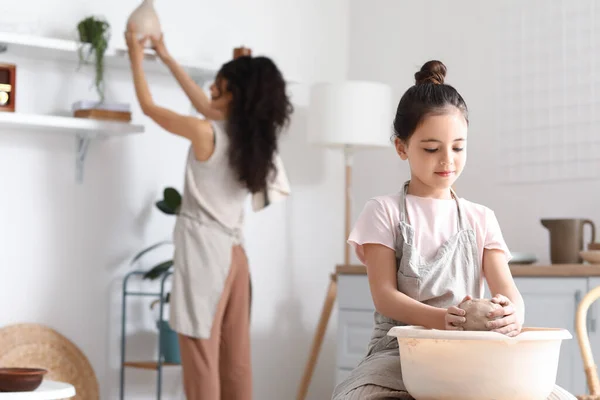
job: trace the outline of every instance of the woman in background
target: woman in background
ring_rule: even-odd
[[[185,183],[181,207],[174,230],[174,268],[169,325],[179,334],[184,388],[188,400],[246,400],[252,397],[249,317],[250,297],[249,267],[242,241],[244,203],[248,194],[266,194],[270,182],[275,182],[283,172],[277,158],[278,140],[281,132],[288,123],[293,108],[287,95],[285,79],[270,58],[243,56],[222,65],[210,90],[210,99],[170,55],[161,38],[151,38],[157,54],[176,79],[194,106],[206,119],[180,114],[156,104],[151,95],[142,65],[144,39],[138,40],[133,26],[129,26],[126,36],[136,95],[143,113],[168,132],[188,139],[190,144],[185,171]]]

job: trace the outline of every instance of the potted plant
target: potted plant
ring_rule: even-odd
[[[95,66],[95,78],[94,82],[96,90],[100,98],[100,102],[104,102],[104,55],[108,47],[108,43],[110,39],[110,24],[104,19],[99,17],[89,16],[79,22],[77,28],[80,45],[78,49],[80,64],[89,62],[89,59],[93,54]]]
[[[181,196],[177,190],[171,187],[166,187],[163,192],[163,198],[155,203],[156,207],[165,214],[172,215],[177,215],[179,212],[181,204]],[[165,273],[169,271],[173,264],[173,259],[165,260],[154,266],[143,275],[143,278],[153,280],[160,278]],[[172,244],[171,240],[166,240],[151,245],[145,248],[135,255],[130,264],[135,264],[146,254],[156,249],[165,245]]]
[[[157,320],[157,327],[160,331],[160,335],[162,354],[165,362],[169,363],[180,364],[180,354],[177,334],[170,326],[167,320]],[[168,215],[178,215],[181,204],[181,196],[177,190],[171,187],[166,187],[163,192],[163,198],[155,203],[156,206],[159,210]],[[170,258],[155,265],[151,268],[143,275],[143,279],[155,280],[161,277],[170,270],[173,265],[173,259]],[[143,256],[156,249],[163,246],[173,244],[168,239],[151,245],[142,250],[132,259],[131,264],[137,263]],[[169,303],[170,297],[169,291],[163,300],[165,303]],[[151,305],[151,309],[161,301],[156,299]]]

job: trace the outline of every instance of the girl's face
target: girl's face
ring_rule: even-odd
[[[232,93],[227,90],[227,79],[219,78],[214,81],[210,87],[211,103],[211,107],[222,112],[226,114],[229,108],[229,105],[232,99]]]
[[[467,142],[467,123],[461,112],[453,106],[446,114],[428,116],[421,123],[406,143],[396,137],[395,143],[396,149],[402,160],[408,160],[411,171],[411,183],[410,187],[412,194],[425,197],[450,198],[449,189],[460,175],[466,162],[467,154],[466,148]]]

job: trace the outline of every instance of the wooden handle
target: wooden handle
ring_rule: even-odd
[[[600,381],[597,374],[597,370],[590,344],[587,328],[587,313],[589,308],[593,302],[600,298],[600,286],[593,289],[586,294],[577,307],[575,323],[576,333],[582,357],[589,390],[591,396],[595,396],[600,395]]]
[[[345,199],[344,238],[344,265],[350,265],[350,246],[347,242],[351,232],[350,223],[351,225],[351,217],[352,201],[351,203],[352,168],[351,164],[347,164],[345,171]]]

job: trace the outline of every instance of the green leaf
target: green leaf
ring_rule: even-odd
[[[172,242],[170,241],[162,241],[148,247],[141,251],[132,259],[131,264],[135,264],[142,256],[151,251],[161,246],[168,244],[172,244]]]
[[[175,210],[181,205],[182,199],[181,195],[179,193],[175,188],[169,187],[164,189],[164,200],[169,207],[173,210]]]
[[[78,49],[79,61],[80,59],[79,68],[82,64],[87,62],[91,54],[95,54],[95,76],[94,83],[101,102],[104,102],[104,92],[105,88],[104,73],[104,55],[108,47],[111,35],[109,23],[103,19],[91,16],[85,18],[78,23],[77,28],[79,36],[80,45]],[[87,56],[84,56],[83,52],[84,44],[89,44]]]
[[[173,215],[177,214],[177,210],[171,208],[164,200],[161,200],[155,203],[158,209],[164,213],[166,214]]]
[[[144,274],[143,279],[148,279],[153,280],[158,278],[169,270],[173,265],[173,260],[167,260],[157,265],[150,270]]]

